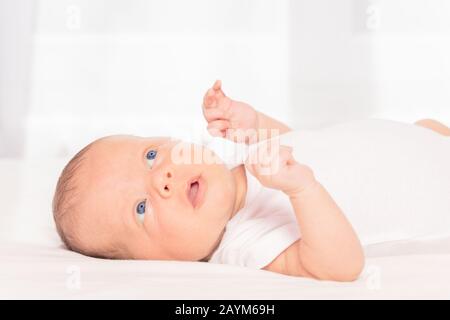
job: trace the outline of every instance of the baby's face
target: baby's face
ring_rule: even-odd
[[[101,140],[94,144],[85,163],[86,173],[80,178],[84,187],[83,212],[88,212],[83,219],[81,234],[89,246],[104,245],[115,242],[130,258],[137,259],[183,260],[200,260],[209,254],[217,244],[234,209],[236,198],[236,182],[231,171],[219,162],[181,163],[172,155],[172,150],[178,150],[180,142],[165,138],[144,138],[132,136],[113,136]],[[214,157],[210,151],[197,146],[205,152]]]

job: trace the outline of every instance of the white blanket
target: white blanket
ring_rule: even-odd
[[[368,258],[365,272],[358,281],[351,283],[322,282],[313,280],[281,275],[266,271],[226,265],[196,262],[140,261],[123,261],[101,260],[85,257],[56,247],[21,244],[1,244],[0,249],[0,298],[13,298],[68,299],[81,298],[85,299],[100,298],[145,299],[330,299],[386,299],[401,298],[450,299],[450,254],[429,254]]]

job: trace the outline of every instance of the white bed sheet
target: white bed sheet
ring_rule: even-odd
[[[392,299],[396,298],[425,299],[450,299],[450,254],[431,254],[368,258],[365,272],[357,281],[350,283],[323,282],[307,279],[281,275],[266,271],[232,266],[197,262],[139,261],[119,261],[95,259],[86,257],[52,246],[4,243],[0,245],[0,298],[79,299],[105,298],[120,299],[301,299]]]
[[[281,275],[261,270],[206,263],[155,261],[117,261],[88,258],[62,249],[53,225],[51,213],[51,200],[57,176],[68,159],[45,159],[0,160],[0,277],[0,299],[19,298],[63,299],[84,298],[203,299],[351,299],[433,298],[450,300],[450,239],[425,242],[388,243],[366,248],[368,258],[365,272],[358,281],[351,283],[324,282]],[[76,288],[78,270],[81,288]]]

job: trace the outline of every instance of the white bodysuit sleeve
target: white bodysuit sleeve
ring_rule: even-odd
[[[270,264],[273,260],[293,243],[300,238],[300,231],[298,227],[293,209],[287,196],[280,191],[263,187],[256,179],[247,172],[248,186],[247,191],[246,202],[243,208],[228,222],[224,236],[219,246],[213,254],[209,262],[215,263],[228,264],[260,269]]]

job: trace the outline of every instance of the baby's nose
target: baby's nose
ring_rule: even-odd
[[[165,198],[170,197],[173,191],[173,174],[171,170],[165,170],[161,175],[159,179],[158,179],[156,187],[161,196]]]

